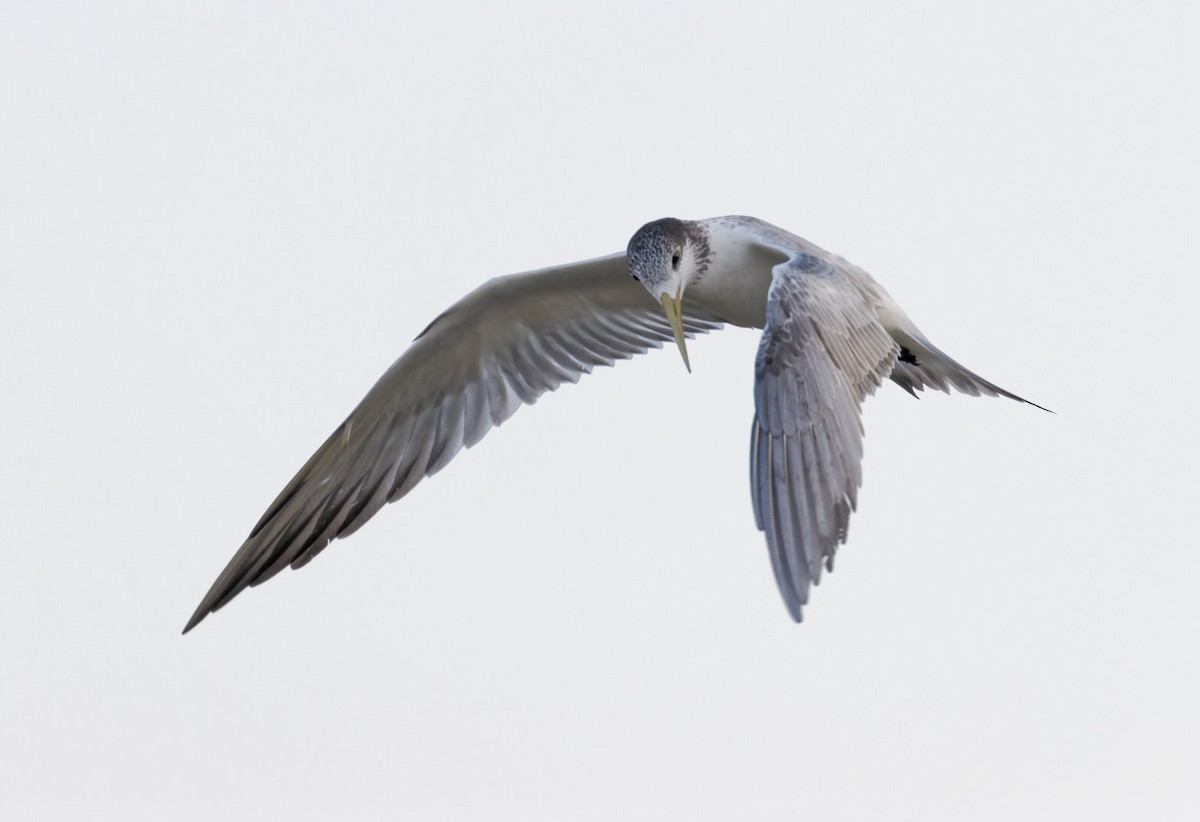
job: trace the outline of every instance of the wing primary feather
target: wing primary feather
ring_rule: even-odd
[[[760,531],[764,530],[763,508],[761,502],[761,496],[758,492],[759,484],[759,475],[761,426],[756,416],[753,421],[751,429],[750,468],[751,494],[756,527]]]
[[[758,493],[763,511],[766,538],[778,589],[792,618],[798,622],[802,621],[802,601],[795,586],[793,572],[786,548],[780,542],[776,521],[776,512],[774,504],[774,486],[772,480],[773,439],[767,431],[759,438],[759,460]]]

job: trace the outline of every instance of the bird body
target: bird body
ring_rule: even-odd
[[[810,590],[843,541],[861,480],[862,434],[859,405],[888,376],[912,394],[926,387],[1025,400],[975,375],[935,348],[891,298],[865,271],[790,233],[755,218],[734,216],[689,222],[670,218],[649,223],[634,234],[623,254],[492,279],[434,319],[277,497],[201,602],[185,628],[185,633],[247,586],[259,584],[284,568],[304,566],[334,538],[349,536],[378,511],[445,466],[462,447],[470,447],[522,406],[601,365],[609,365],[674,339],[690,369],[684,338],[729,324],[764,329],[755,365],[755,414],[751,426],[751,491],[756,524],[765,534],[779,590],[792,617],[799,622]]]

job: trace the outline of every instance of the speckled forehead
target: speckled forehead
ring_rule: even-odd
[[[669,255],[673,249],[682,247],[685,242],[687,235],[685,224],[681,220],[674,218],[666,218],[645,224],[635,233],[628,244],[627,253],[631,259],[649,259]]]

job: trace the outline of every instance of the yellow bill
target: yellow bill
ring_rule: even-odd
[[[691,372],[683,328],[681,312],[681,287],[674,298],[664,293],[661,299],[662,305],[669,322],[686,367],[689,373]]]

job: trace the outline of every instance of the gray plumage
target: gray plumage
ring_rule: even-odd
[[[726,217],[700,221],[661,220],[646,225],[631,239],[627,253],[490,280],[432,321],[273,502],[196,609],[184,633],[247,587],[262,583],[286,567],[301,568],[335,538],[351,535],[386,503],[397,500],[527,403],[597,367],[661,346],[665,341],[717,329],[725,323],[765,328],[756,361],[755,408],[751,442],[751,486],[755,520],[766,537],[779,589],[793,618],[799,621],[810,590],[843,541],[861,480],[862,436],[859,405],[888,376],[911,393],[926,387],[1019,398],[968,371],[933,346],[873,279],[860,269],[787,232],[751,217]],[[679,306],[678,334],[668,319],[672,300]]]

